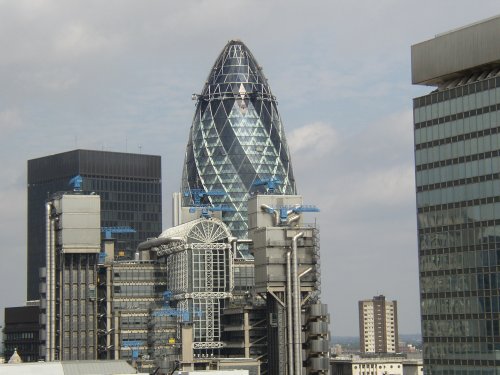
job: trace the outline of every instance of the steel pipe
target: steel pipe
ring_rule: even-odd
[[[145,241],[140,243],[137,248],[137,251],[142,251],[150,249],[154,247],[157,247],[161,245],[176,241],[181,241],[185,240],[181,237],[158,237],[160,238],[156,238]]]
[[[292,313],[293,309],[292,304],[292,291],[291,268],[291,262],[290,258],[291,254],[291,251],[287,251],[286,256],[286,276],[287,286],[286,290],[287,294],[286,300],[287,316],[287,334],[288,356],[288,362],[287,360],[288,368],[288,375],[293,375],[293,338],[293,322]]]
[[[292,274],[293,296],[294,336],[293,334],[294,354],[294,361],[295,375],[302,375],[302,351],[301,328],[302,324],[301,319],[301,305],[299,285],[298,263],[297,256],[297,240],[305,234],[300,232],[292,238]]]
[[[274,215],[274,225],[277,226],[280,224],[280,216],[278,210],[277,210],[270,206],[262,203],[261,208],[267,211],[269,213]]]

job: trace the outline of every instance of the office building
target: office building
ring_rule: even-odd
[[[101,244],[100,211],[100,197],[96,195],[86,195],[77,192],[54,194],[46,204],[46,266],[40,269],[41,280],[40,285],[40,338],[42,342],[40,354],[45,361],[66,360],[90,360],[97,359],[97,267]]]
[[[155,256],[165,263],[168,270],[166,277],[166,288],[171,294],[172,307],[181,312],[180,321],[192,323],[193,327],[193,338],[192,347],[196,357],[219,355],[221,349],[224,345],[222,338],[221,316],[224,308],[232,296],[232,290],[234,286],[233,269],[234,247],[237,239],[231,236],[229,229],[220,219],[203,217],[165,230],[158,238],[148,240],[139,245],[139,250],[153,252]]]
[[[36,362],[40,358],[39,353],[39,344],[40,346],[39,331],[40,327],[39,320],[40,311],[39,306],[33,305],[28,306],[14,307],[5,308],[5,325],[3,330],[4,336],[4,354],[5,358],[10,358],[16,349],[23,362]]]
[[[131,226],[136,232],[116,234],[119,249],[123,258],[130,258],[138,243],[149,237],[157,236],[161,231],[161,160],[159,156],[87,150],[76,150],[67,152],[43,157],[28,161],[28,216],[27,295],[29,300],[39,299],[39,268],[45,266],[45,202],[54,192],[74,190],[68,182],[78,174],[83,179],[81,189],[86,192],[94,192],[101,196],[101,227]]]
[[[211,69],[201,94],[192,96],[196,101],[196,109],[189,135],[185,158],[181,187],[182,192],[199,189],[209,192],[214,191],[224,191],[226,195],[207,196],[207,200],[214,205],[225,204],[230,209],[222,213],[222,217],[234,236],[241,239],[247,237],[247,201],[252,190],[263,189],[252,185],[257,181],[274,178],[281,181],[276,190],[277,194],[296,194],[295,182],[288,148],[281,119],[277,107],[277,102],[259,65],[246,45],[238,40],[231,40],[226,45]],[[193,203],[189,193],[184,199],[183,205],[188,206]]]
[[[383,295],[379,295],[370,300],[359,301],[359,318],[360,340],[360,351],[363,353],[395,353],[399,350],[398,333],[397,310],[397,301],[387,301]]]
[[[421,310],[424,359],[424,367],[427,374],[498,374],[500,366],[500,166],[500,50],[500,15],[496,17],[437,36],[432,39],[412,46],[412,83],[431,86],[429,93],[413,100],[416,175],[416,183]]]
[[[373,356],[361,355],[349,355],[343,356],[342,355],[331,358],[331,374],[334,375],[424,375],[422,358],[414,359],[409,359],[403,356],[399,356],[377,355]]]
[[[166,289],[167,268],[165,263],[161,263],[153,259],[114,260],[114,241],[104,239],[104,252],[101,251],[98,268],[98,359],[125,359],[136,364],[137,368],[142,372],[153,372],[161,361],[166,358],[173,364],[177,351],[176,344],[177,317],[167,314],[159,314],[165,303],[164,293]]]
[[[329,374],[329,352],[330,348],[329,317],[327,306],[321,303],[320,295],[321,285],[319,241],[319,232],[314,224],[306,223],[302,213],[319,211],[316,207],[303,204],[302,197],[297,195],[281,195],[257,194],[248,201],[249,237],[252,241],[250,249],[255,261],[255,285],[253,293],[264,297],[266,308],[267,344],[267,373],[279,375]]]

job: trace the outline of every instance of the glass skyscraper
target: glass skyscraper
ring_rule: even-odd
[[[414,84],[423,84],[436,87],[432,93],[413,99],[419,260],[422,330],[424,348],[424,372],[434,375],[471,374],[500,374],[500,63],[500,50],[497,45],[500,35],[500,16],[446,34],[442,34],[431,40],[412,46],[412,79]]]
[[[242,238],[247,237],[247,201],[256,180],[277,179],[283,182],[277,187],[276,194],[295,194],[296,190],[289,152],[282,123],[277,108],[277,102],[259,65],[245,44],[238,40],[232,40],[227,43],[211,70],[200,95],[192,96],[197,100],[195,113],[189,135],[182,178],[181,191],[186,192],[196,188],[207,191],[222,190],[226,192],[226,196],[213,196],[209,198],[213,205],[226,204],[231,211],[223,212],[223,219],[235,236]],[[191,205],[189,198],[185,198],[184,205]]]
[[[82,191],[99,193],[101,200],[101,227],[130,226],[136,233],[120,233],[112,236],[118,239],[117,252],[122,249],[127,257],[136,249],[138,244],[147,238],[157,236],[161,231],[162,216],[161,207],[161,156],[87,150],[76,150],[43,157],[28,161],[28,212],[27,299],[31,300],[39,298],[39,268],[45,266],[45,225],[45,202],[55,192],[73,190],[68,181],[79,174],[83,179]]]

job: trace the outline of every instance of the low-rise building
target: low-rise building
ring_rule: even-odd
[[[423,375],[423,363],[422,359],[408,359],[404,356],[388,356],[384,355],[370,356],[362,356],[351,355],[347,356],[338,356],[330,359],[331,371],[331,375]]]
[[[38,305],[30,305],[32,306],[10,307],[5,309],[4,345],[4,354],[6,358],[10,358],[16,349],[23,362],[36,362],[39,358],[39,349],[40,345],[39,332],[40,327],[39,320],[39,315],[40,311]]]

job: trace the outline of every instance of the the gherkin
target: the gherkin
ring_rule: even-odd
[[[258,179],[262,180],[274,178],[282,182],[277,188],[275,194],[296,194],[296,189],[289,152],[280,116],[277,109],[277,102],[259,65],[245,44],[238,40],[230,40],[217,59],[209,74],[201,94],[194,96],[197,102],[186,151],[181,190],[185,192],[197,188],[207,191],[224,190],[227,194],[223,197],[210,197],[211,204],[226,204],[235,211],[223,213],[223,219],[236,237],[243,238],[247,237],[247,201],[250,193],[256,191],[252,184]],[[187,199],[183,205],[190,205]]]

